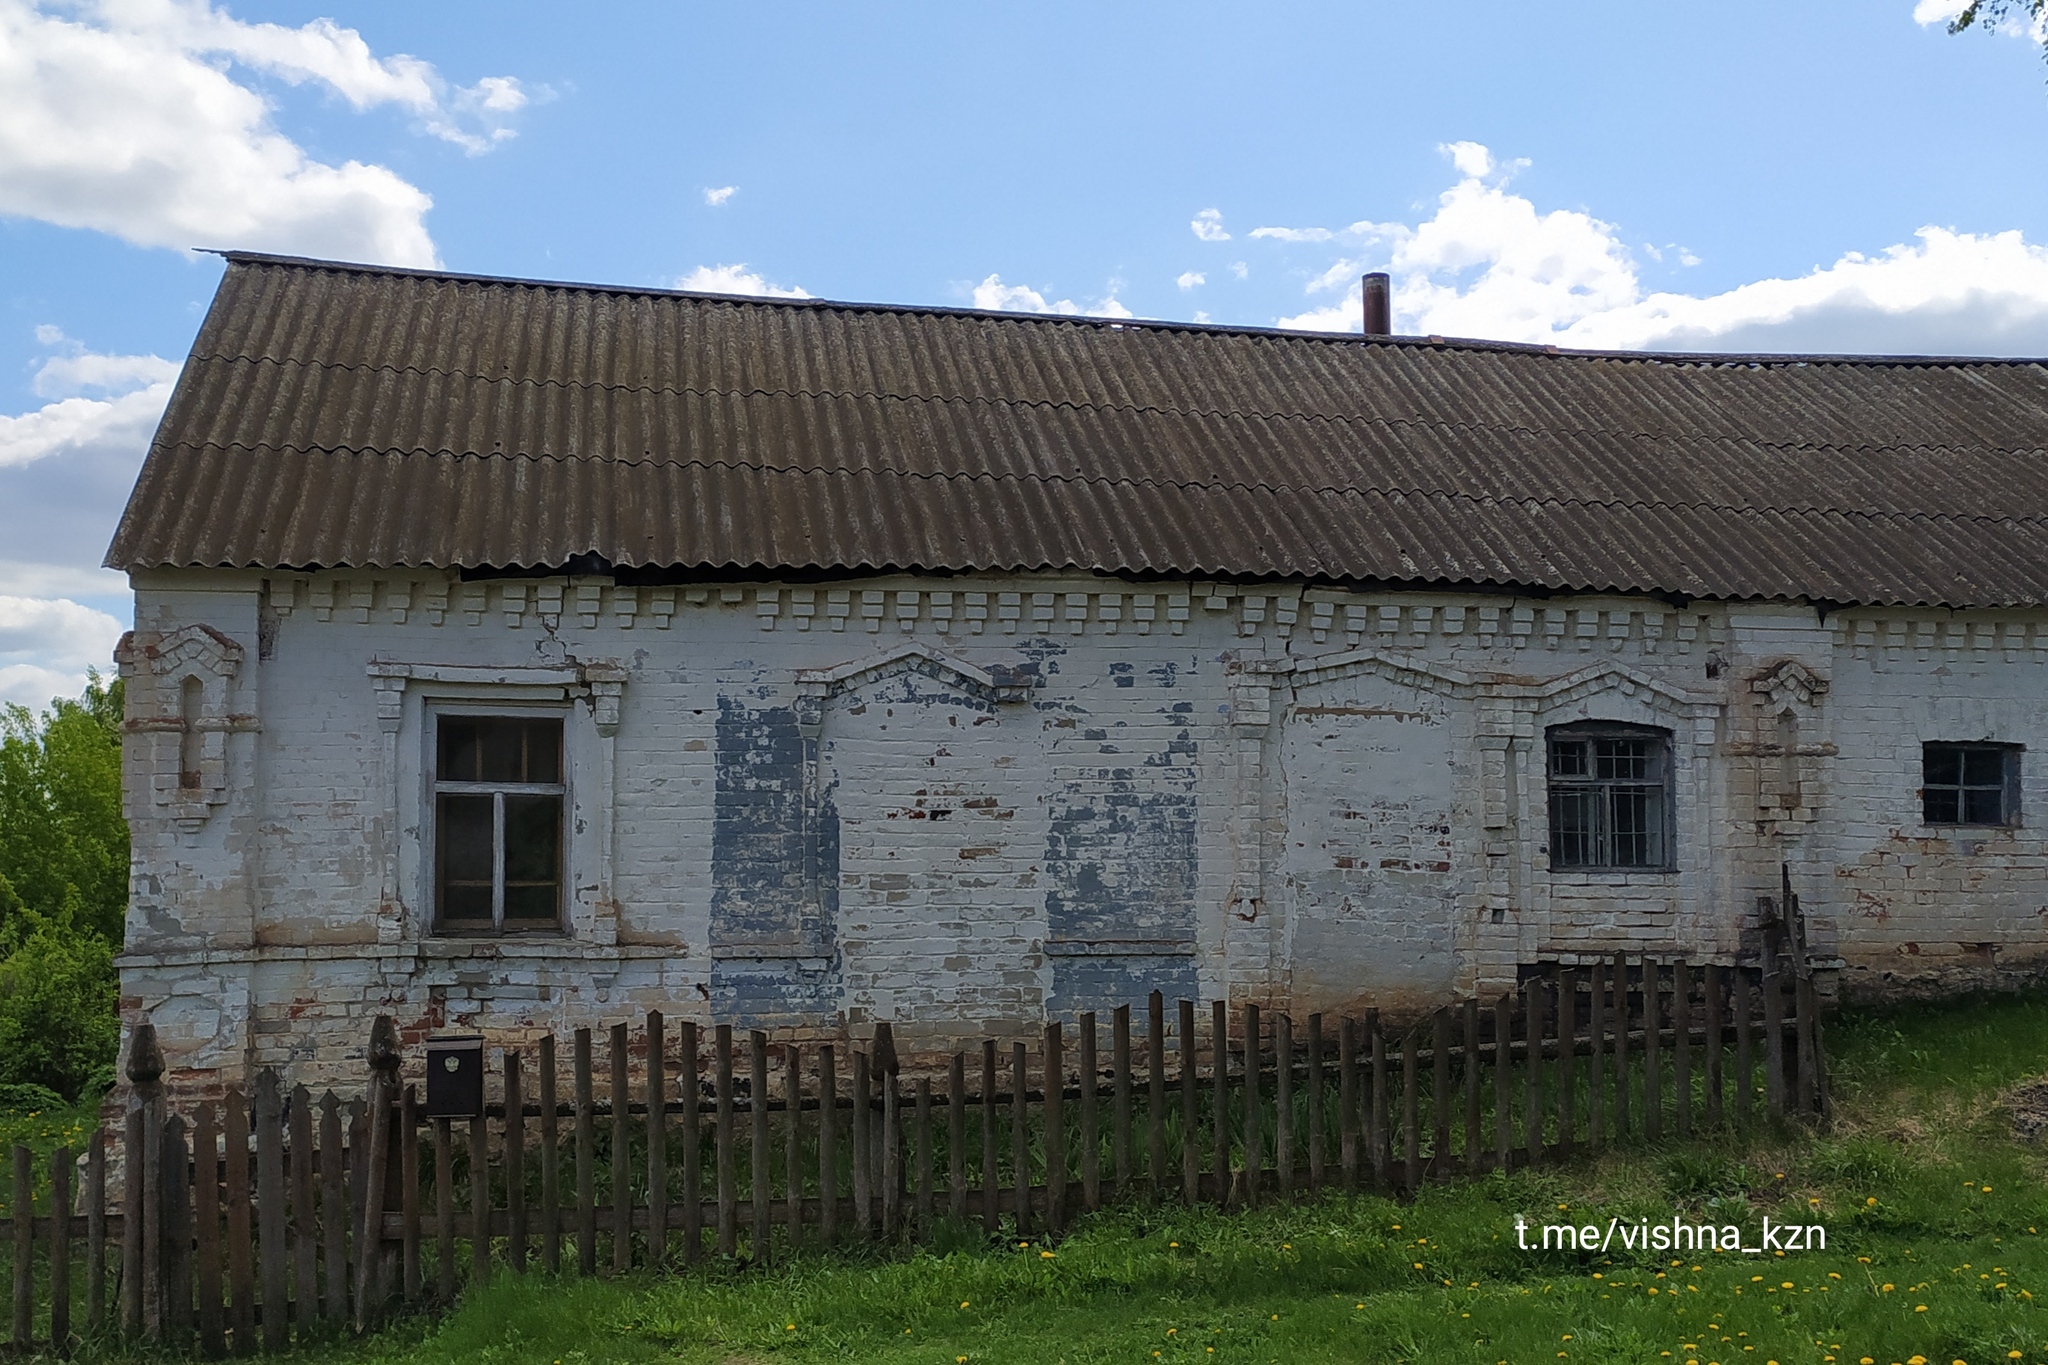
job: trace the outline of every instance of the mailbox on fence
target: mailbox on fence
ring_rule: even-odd
[[[479,1036],[452,1036],[428,1039],[425,1046],[427,1066],[425,1113],[429,1118],[476,1118],[484,1114],[484,1040]]]

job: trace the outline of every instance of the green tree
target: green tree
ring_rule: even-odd
[[[1953,35],[1975,27],[1994,30],[2010,24],[2043,37],[2044,57],[2048,57],[2048,0],[1971,0],[1949,23],[1948,30]]]
[[[130,838],[121,810],[122,684],[93,675],[79,698],[57,701],[39,716],[16,704],[0,709],[0,1083],[37,1083],[75,1098],[94,1069],[112,1062],[118,1041],[118,982],[111,960],[124,928]]]

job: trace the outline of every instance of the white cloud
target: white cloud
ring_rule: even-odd
[[[1256,239],[1270,239],[1288,242],[1326,242],[1334,239],[1337,234],[1330,229],[1310,228],[1306,229],[1264,226],[1252,230],[1249,236]]]
[[[1027,286],[1003,284],[999,275],[993,273],[972,288],[973,307],[990,311],[1014,311],[1075,316],[1092,316],[1129,319],[1135,315],[1115,297],[1116,289],[1113,283],[1108,295],[1091,305],[1081,305],[1070,299],[1050,301],[1042,293]]]
[[[1240,280],[1247,279],[1249,272],[1248,262],[1239,261],[1231,264],[1230,268],[1235,277]]]
[[[106,668],[121,625],[108,610],[126,612],[125,576],[97,567],[176,375],[177,365],[156,356],[93,353],[52,325],[36,328],[37,340],[57,353],[44,357],[30,383],[38,396],[51,399],[40,408],[16,416],[0,415],[0,578],[0,698],[40,706],[56,695],[74,695],[82,688],[87,664]]]
[[[167,382],[110,399],[66,398],[19,416],[0,415],[0,468],[29,464],[71,447],[118,442],[139,442],[145,445],[167,402],[171,385]]]
[[[2048,355],[2048,248],[2027,243],[2018,230],[1983,235],[1927,226],[1916,233],[1916,242],[1891,246],[1873,256],[1852,252],[1801,277],[1765,279],[1708,297],[1659,293],[1581,317],[1556,331],[1559,343],[1592,347],[1817,352]]]
[[[147,247],[229,246],[346,257],[414,267],[438,263],[424,220],[432,199],[390,169],[353,160],[334,165],[313,159],[273,125],[270,104],[236,69],[296,84],[318,84],[357,111],[391,105],[413,116],[421,130],[478,154],[514,135],[509,120],[530,98],[514,77],[490,76],[469,87],[450,86],[428,62],[408,56],[377,57],[358,33],[323,18],[299,27],[242,22],[205,0],[0,0],[0,209],[0,214],[104,232]]]
[[[782,287],[770,283],[760,274],[748,271],[744,262],[709,266],[701,265],[676,280],[674,288],[699,292],[786,298],[813,298],[809,292],[799,287]]]
[[[0,468],[31,463],[67,449],[112,444],[141,448],[147,442],[167,402],[179,366],[154,355],[114,355],[86,352],[54,328],[40,327],[36,335],[45,344],[68,344],[70,353],[45,358],[30,384],[36,395],[56,400],[20,416],[0,415]],[[103,390],[110,396],[97,398],[82,396],[85,389]]]
[[[1208,242],[1221,242],[1231,240],[1231,235],[1222,228],[1222,215],[1220,209],[1208,208],[1198,212],[1190,224],[1191,230],[1198,239]]]
[[[0,596],[84,599],[116,599],[129,590],[126,575],[114,570],[0,560]]]
[[[1913,10],[1913,21],[1923,26],[1949,23],[1967,7],[1969,0],[1917,0]]]
[[[34,707],[45,705],[54,697],[76,695],[84,688],[88,666],[111,672],[112,652],[124,628],[117,618],[74,601],[0,595],[0,699]]]
[[[1179,288],[1184,291],[1191,290],[1206,283],[1205,273],[1193,271],[1186,271],[1177,277],[1176,282]]]
[[[1633,255],[1614,226],[1578,209],[1539,210],[1528,198],[1508,191],[1504,180],[1526,163],[1502,163],[1476,143],[1445,147],[1460,176],[1424,222],[1380,226],[1378,262],[1393,274],[1396,331],[1602,348],[1869,353],[2048,354],[2048,248],[2027,242],[2018,230],[1986,235],[1927,226],[1911,241],[1868,254],[1851,252],[1800,277],[1761,280],[1710,296],[1645,291]],[[1359,330],[1359,272],[1370,265],[1363,256],[1344,256],[1308,279],[1309,294],[1343,287],[1343,300],[1280,319],[1280,326],[1313,330]],[[1674,244],[1681,265],[1697,264],[1695,254]]]
[[[1192,321],[1197,324],[1209,324],[1212,320],[1210,314],[1205,311],[1198,310],[1193,317]]]
[[[728,202],[737,191],[738,186],[728,185],[721,187],[711,188],[707,187],[703,191],[703,199],[706,204],[713,207],[722,206]]]
[[[145,386],[165,384],[175,380],[180,366],[157,355],[116,355],[90,352],[54,326],[42,325],[34,329],[38,342],[46,347],[62,348],[66,353],[48,357],[41,362],[30,384],[36,396],[55,398],[72,397],[87,389],[123,392]]]

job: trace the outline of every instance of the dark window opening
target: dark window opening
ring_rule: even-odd
[[[2007,744],[1932,742],[1923,745],[1922,793],[1924,822],[1929,825],[2006,826],[2018,824],[2020,746]]]
[[[1605,724],[1575,724],[1551,728],[1547,736],[1551,865],[1554,869],[1601,870],[1664,870],[1672,866],[1670,827],[1670,733],[1646,727]]]
[[[442,932],[507,933],[557,930],[562,916],[564,801],[562,723],[559,718],[443,716],[438,719],[435,760],[436,920]]]

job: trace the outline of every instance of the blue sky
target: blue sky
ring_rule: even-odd
[[[96,569],[150,430],[221,268],[189,247],[245,247],[519,276],[1010,308],[1062,308],[1249,325],[1357,328],[1357,274],[1392,269],[1398,330],[1617,347],[2048,354],[2048,69],[2027,33],[1946,35],[1942,0],[1632,5],[854,5],[218,4],[200,0],[0,0],[0,698],[35,703],[75,687],[127,623],[122,579]]]

